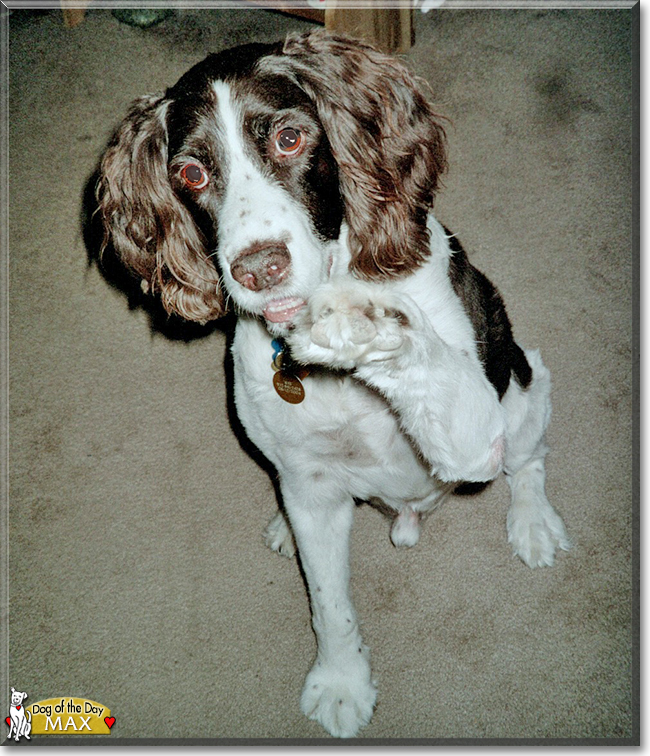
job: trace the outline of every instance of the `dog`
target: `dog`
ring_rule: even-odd
[[[11,691],[10,716],[10,726],[8,739],[12,738],[12,732],[17,743],[22,735],[28,740],[31,740],[30,734],[31,730],[31,714],[24,709],[23,703],[24,699],[28,697],[26,692],[18,692],[12,686]]]
[[[353,737],[370,721],[378,693],[349,592],[348,544],[355,502],[377,503],[392,512],[391,540],[396,547],[415,546],[423,517],[455,489],[482,487],[504,471],[512,492],[506,530],[514,552],[530,567],[552,566],[556,551],[571,546],[562,520],[545,495],[545,433],[550,417],[550,376],[537,351],[524,351],[515,341],[503,301],[494,286],[471,263],[454,235],[436,220],[431,209],[446,164],[445,122],[428,103],[424,85],[413,77],[404,64],[358,41],[316,30],[307,34],[292,34],[277,44],[249,44],[206,57],[164,92],[139,98],[115,133],[102,159],[97,194],[104,230],[104,248],[111,246],[148,293],[161,299],[167,311],[204,324],[234,310],[237,318],[232,344],[234,405],[247,434],[277,470],[282,504],[265,533],[269,547],[290,557],[297,548],[307,583],[318,650],[301,695],[301,710],[335,737]]]

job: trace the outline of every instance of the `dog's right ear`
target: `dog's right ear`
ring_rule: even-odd
[[[101,162],[97,196],[104,227],[103,250],[110,242],[126,266],[141,278],[145,290],[160,294],[165,309],[189,320],[203,323],[221,317],[226,311],[216,268],[209,261],[204,238],[187,209],[172,190],[168,173],[168,148],[166,114],[170,101],[161,95],[149,95],[136,100],[108,146]]]

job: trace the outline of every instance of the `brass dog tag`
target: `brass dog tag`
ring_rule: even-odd
[[[301,381],[310,373],[308,368],[296,364],[285,351],[284,341],[274,339],[272,345],[274,350],[272,368],[274,372],[273,379],[273,384],[276,391],[283,400],[291,404],[299,404],[305,399],[305,391]]]
[[[273,384],[276,391],[283,400],[291,404],[299,404],[305,399],[305,391],[301,381],[297,375],[287,374],[280,370],[273,375]]]

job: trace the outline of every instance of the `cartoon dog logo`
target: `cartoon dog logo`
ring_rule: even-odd
[[[26,692],[18,692],[12,686],[11,691],[10,716],[7,720],[10,727],[8,738],[11,739],[13,732],[16,742],[23,735],[27,740],[31,740],[30,736],[31,728],[31,713],[26,711],[23,705],[23,700],[29,696]]]

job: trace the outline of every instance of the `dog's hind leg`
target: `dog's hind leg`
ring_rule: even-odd
[[[506,412],[506,452],[504,469],[511,492],[511,504],[507,518],[508,539],[515,553],[530,567],[552,566],[557,548],[568,550],[571,546],[562,520],[548,501],[545,491],[545,459],[548,449],[545,442],[545,433],[550,419],[551,409],[550,394],[551,386],[550,373],[544,365],[538,351],[526,351],[526,357],[532,369],[532,380],[525,390],[513,378],[502,402]]]

